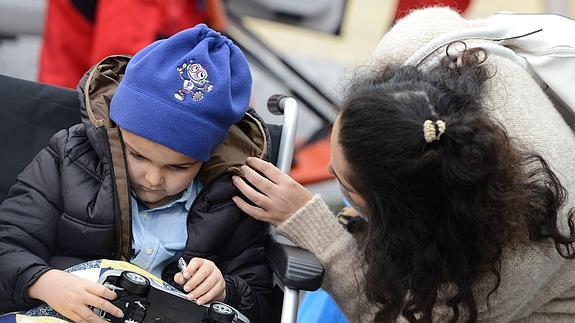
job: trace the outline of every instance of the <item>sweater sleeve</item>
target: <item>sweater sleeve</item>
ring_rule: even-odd
[[[2,274],[0,278],[0,312],[23,310],[39,303],[27,296],[27,289],[44,273],[49,270],[48,260],[54,251],[58,220],[61,213],[59,209],[60,202],[60,159],[57,152],[58,142],[67,140],[67,130],[63,130],[52,138],[49,146],[42,150],[18,177],[17,183],[11,187],[7,198],[0,206],[0,270]]]
[[[573,285],[575,265],[559,256],[551,243],[545,242],[535,245],[524,245],[507,248],[502,259],[501,282],[498,290],[489,296],[489,306],[485,301],[495,282],[489,277],[485,277],[474,286],[475,296],[478,301],[479,320],[487,322],[502,322],[529,317],[548,317],[558,316],[572,318],[573,312],[571,299],[564,295]],[[286,236],[299,246],[309,250],[315,254],[325,268],[324,282],[322,287],[332,295],[349,320],[353,322],[372,322],[376,307],[367,303],[364,291],[365,278],[360,264],[364,263],[354,238],[336,220],[327,206],[319,197],[315,197],[278,227],[278,231]],[[441,301],[434,309],[434,321],[440,322],[451,312]]]
[[[354,322],[365,322],[372,321],[375,310],[372,306],[368,305],[364,289],[365,279],[362,265],[364,262],[357,244],[353,236],[342,227],[323,200],[317,195],[278,227],[278,231],[290,239],[297,245],[314,253],[324,267],[325,273],[322,287],[332,295],[348,319]]]

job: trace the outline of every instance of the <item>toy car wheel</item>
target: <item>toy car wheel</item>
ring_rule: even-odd
[[[127,291],[133,294],[140,296],[146,296],[150,287],[150,283],[149,279],[137,273],[130,271],[123,271],[120,276],[118,284]]]
[[[233,322],[236,316],[235,310],[230,306],[226,304],[219,302],[212,302],[208,310],[208,318],[213,322],[220,322],[222,323]]]

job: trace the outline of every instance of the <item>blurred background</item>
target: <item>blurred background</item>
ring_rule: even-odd
[[[227,35],[244,50],[253,72],[253,105],[267,123],[281,124],[283,119],[268,112],[266,107],[269,96],[280,93],[295,96],[301,107],[292,176],[315,193],[319,193],[336,213],[344,204],[335,180],[326,172],[329,156],[328,135],[337,111],[337,103],[348,78],[356,68],[369,62],[372,52],[382,36],[394,22],[415,8],[432,5],[448,5],[469,18],[482,18],[501,11],[521,13],[557,13],[571,18],[575,17],[575,0],[303,0],[0,0],[0,74],[33,81],[74,88],[86,70],[105,56],[112,54],[133,54],[154,40],[166,37],[180,30],[202,22]],[[328,295],[321,290],[306,295],[299,311],[298,323],[347,322]]]
[[[208,0],[191,1],[181,0],[146,1],[122,0],[0,0],[0,74],[73,88],[83,72],[105,55],[113,53],[133,53],[155,39],[161,38],[199,22],[204,22],[228,35],[246,52],[254,73],[254,106],[268,123],[281,123],[281,118],[267,112],[266,101],[272,94],[283,93],[295,96],[302,105],[298,130],[298,144],[292,174],[299,181],[307,185],[312,191],[321,193],[336,209],[341,201],[338,191],[325,168],[328,159],[327,138],[341,89],[354,68],[368,62],[372,51],[385,31],[399,18],[413,8],[434,4],[449,5],[470,18],[481,18],[500,11],[527,13],[557,13],[573,18],[575,14],[575,0],[520,0],[512,1],[490,0],[388,0],[230,0],[226,1]]]

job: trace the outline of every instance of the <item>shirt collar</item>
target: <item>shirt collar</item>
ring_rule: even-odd
[[[201,187],[199,180],[195,178],[179,200],[184,200],[186,201],[184,206],[187,211],[189,211],[191,207],[191,206],[195,200]]]
[[[200,187],[199,180],[194,179],[187,188],[178,199],[154,208],[148,210],[158,210],[168,208],[178,203],[185,203],[184,206],[187,212],[189,211],[196,197]],[[130,192],[133,198],[140,204],[141,204],[136,195],[134,191],[130,188]]]

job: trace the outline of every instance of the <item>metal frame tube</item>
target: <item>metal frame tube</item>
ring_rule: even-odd
[[[299,303],[299,291],[284,286],[284,291],[282,310],[282,314],[281,323],[296,323]]]
[[[277,165],[280,170],[287,174],[290,174],[294,150],[296,134],[298,123],[299,111],[297,102],[294,98],[288,97],[284,97],[279,102],[280,108],[283,112],[284,116],[284,122],[278,154],[278,160]]]
[[[296,133],[299,119],[299,111],[297,101],[291,97],[283,97],[278,101],[279,109],[283,112],[284,120],[279,148],[277,167],[284,173],[289,174],[291,170],[291,163],[292,163],[295,144]],[[283,299],[281,323],[296,323],[299,303],[299,290],[292,289],[288,287],[284,286],[283,291]]]

